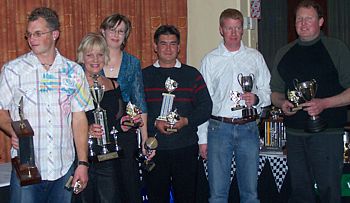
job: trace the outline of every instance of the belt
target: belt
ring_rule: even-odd
[[[255,117],[241,118],[233,119],[235,118],[228,118],[224,117],[216,116],[211,115],[211,119],[217,120],[223,122],[232,124],[241,125],[257,120],[256,119]]]

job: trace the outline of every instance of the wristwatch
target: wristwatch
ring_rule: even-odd
[[[83,165],[87,167],[89,167],[90,164],[86,161],[78,161],[78,165]]]

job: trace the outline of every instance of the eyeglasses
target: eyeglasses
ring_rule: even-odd
[[[127,33],[126,32],[125,30],[120,30],[114,28],[106,30],[108,31],[109,35],[114,35],[119,34],[117,35],[123,36]]]
[[[222,28],[226,31],[231,31],[229,32],[236,31],[242,31],[243,29],[243,27],[241,26],[233,26],[231,27],[224,27]]]
[[[37,31],[33,33],[27,32],[25,34],[25,38],[26,40],[32,38],[30,37],[36,38],[40,38],[42,35],[47,34],[53,32],[53,30],[52,30],[45,32]]]

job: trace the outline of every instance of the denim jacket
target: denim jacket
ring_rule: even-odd
[[[131,55],[124,51],[122,56],[122,60],[119,75],[117,79],[118,84],[120,85],[122,96],[124,102],[131,102],[137,106],[141,109],[143,113],[147,113],[147,107],[145,101],[144,88],[142,75],[140,61],[135,56]],[[104,73],[102,70],[102,76]]]

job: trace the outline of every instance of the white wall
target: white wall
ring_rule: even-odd
[[[206,53],[217,47],[219,43],[222,39],[219,32],[219,18],[220,14],[224,9],[229,8],[234,8],[240,10],[244,16],[250,15],[249,10],[250,0],[187,0],[188,14],[188,30],[187,53],[187,63],[199,69],[201,59],[203,58]],[[253,30],[245,30],[243,37],[243,40],[246,45],[252,47],[256,47],[257,41],[257,29]]]

